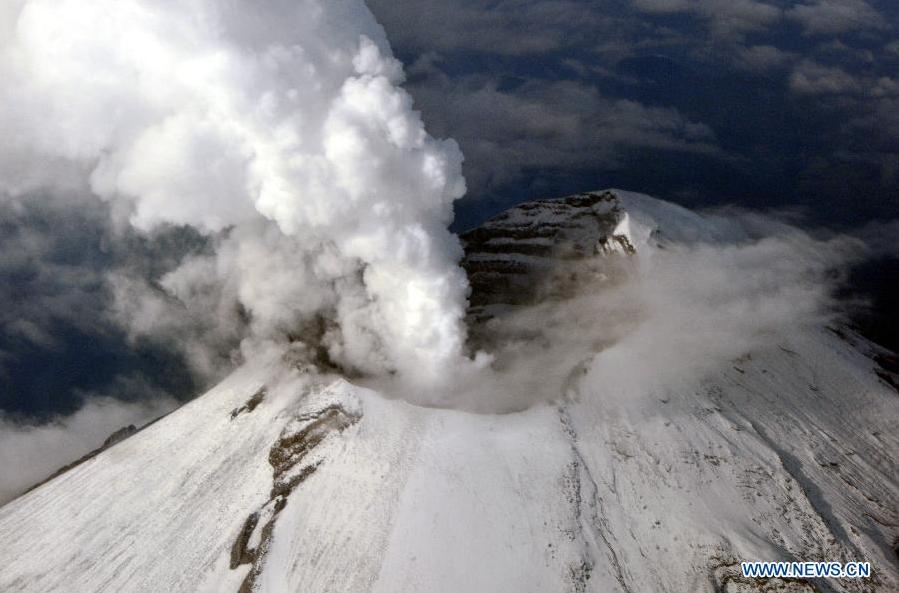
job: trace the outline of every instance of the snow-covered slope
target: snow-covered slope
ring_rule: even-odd
[[[799,332],[694,375],[679,376],[653,389],[624,389],[602,380],[613,360],[573,361],[567,392],[545,394],[523,412],[497,414],[419,407],[305,366],[279,351],[261,353],[208,393],[134,435],[0,509],[0,591],[85,593],[116,592],[415,592],[576,592],[899,591],[895,546],[899,535],[899,432],[899,396],[877,373],[870,344],[851,334],[822,327]],[[552,272],[552,261],[598,260],[600,268],[615,268],[617,259],[641,257],[658,242],[706,238],[702,220],[685,210],[638,195],[614,191],[519,207],[467,238],[466,266],[475,278],[473,324],[542,294],[537,290],[514,302],[507,296]],[[818,582],[746,580],[739,575],[740,560],[872,561],[874,579]]]

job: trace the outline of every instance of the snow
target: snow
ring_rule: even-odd
[[[898,536],[899,397],[876,375],[863,339],[813,327],[775,345],[755,349],[697,376],[680,376],[662,385],[613,381],[615,360],[598,357],[572,382],[569,394],[549,394],[527,410],[504,415],[415,406],[338,377],[300,368],[278,353],[262,353],[210,392],[80,466],[0,509],[0,590],[22,592],[237,592],[249,573],[258,569],[254,590],[267,593],[294,591],[339,593],[470,592],[673,592],[762,591],[762,583],[742,582],[734,573],[742,560],[869,560],[876,576],[870,581],[828,581],[829,591],[899,591],[892,546]],[[280,437],[299,434],[327,409],[341,409],[351,421],[323,433],[290,472],[316,467],[293,491],[279,514],[269,506],[274,477],[268,454]],[[669,240],[696,239],[704,222],[696,214],[646,197],[618,192],[628,212],[615,228],[644,250],[658,227]],[[267,552],[258,564],[229,568],[231,549],[249,514],[261,511],[260,525],[274,518]],[[230,416],[265,385],[267,394],[255,409]],[[250,539],[250,548],[265,546],[260,526]]]
[[[729,233],[710,223],[700,215],[681,206],[642,194],[615,189],[611,191],[615,194],[624,211],[627,212],[632,223],[634,235],[630,238],[635,245],[651,244],[651,232],[662,226],[665,239],[683,243],[702,241],[711,242],[733,238]]]

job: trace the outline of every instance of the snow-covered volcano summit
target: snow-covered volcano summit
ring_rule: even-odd
[[[727,244],[723,228],[673,205],[626,192],[600,192],[521,205],[466,236],[466,267],[474,289],[470,317],[474,339],[485,344],[514,344],[496,357],[500,366],[531,343],[566,356],[531,359],[568,367],[537,370],[566,376],[557,393],[542,393],[513,413],[487,413],[417,406],[313,368],[278,349],[260,353],[210,392],[0,509],[0,590],[20,592],[235,592],[604,592],[899,591],[895,549],[899,531],[899,433],[899,397],[872,359],[876,347],[845,330],[810,325],[740,343],[738,353],[717,358],[705,350],[740,310],[765,319],[779,319],[769,301],[680,302],[663,310],[688,315],[694,305],[710,312],[712,331],[696,321],[698,341],[682,340],[672,349],[648,331],[639,306],[625,328],[597,329],[600,318],[578,317],[585,336],[557,348],[550,328],[564,317],[547,303],[579,302],[574,314],[601,310],[587,306],[639,274],[653,279],[659,268],[640,269],[640,262],[663,257],[689,242]],[[740,560],[871,561],[875,576],[866,580],[746,580],[739,573]],[[675,350],[702,352],[707,362],[690,372],[676,372],[684,359]],[[765,243],[738,261],[748,265],[774,248]],[[721,320],[711,313],[729,306]],[[735,247],[717,248],[731,258]],[[660,349],[636,349],[644,341]]]

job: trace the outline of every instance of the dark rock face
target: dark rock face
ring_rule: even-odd
[[[265,386],[263,386],[242,406],[231,411],[231,419],[233,420],[242,414],[246,413],[250,413],[254,411],[258,405],[262,403],[267,394],[267,390]]]
[[[263,570],[275,525],[282,510],[286,507],[290,494],[317,470],[323,460],[317,460],[304,464],[307,455],[326,439],[342,432],[360,420],[361,416],[347,411],[338,403],[319,410],[296,417],[284,429],[269,453],[269,462],[273,469],[273,485],[269,500],[256,511],[249,515],[232,546],[230,556],[230,569],[234,569],[249,563],[251,567],[237,593],[252,593],[257,579]],[[253,408],[261,402],[266,392],[263,387],[250,401],[260,398]]]
[[[138,432],[138,428],[133,424],[122,428],[111,434],[104,442],[101,446],[101,449],[105,449],[125,440]]]
[[[527,202],[500,214],[480,227],[462,235],[465,252],[461,265],[468,275],[472,290],[469,311],[470,320],[479,321],[491,316],[490,309],[498,306],[521,305],[563,294],[576,267],[570,264],[603,255],[632,254],[635,250],[627,235],[617,231],[626,216],[615,193],[607,191],[581,194],[558,199],[544,199]]]

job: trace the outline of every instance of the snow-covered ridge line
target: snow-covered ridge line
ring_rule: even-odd
[[[895,432],[899,396],[877,373],[875,348],[851,332],[804,326],[772,341],[752,342],[737,354],[716,359],[700,372],[675,374],[653,383],[671,351],[642,362],[640,381],[621,381],[627,349],[588,345],[561,369],[541,368],[537,372],[569,374],[564,393],[548,394],[520,412],[499,414],[419,407],[297,364],[277,353],[262,353],[205,395],[0,510],[0,589],[25,593],[171,592],[176,593],[356,593],[559,592],[635,593],[890,592],[899,589],[894,546],[899,539],[899,435]],[[609,282],[590,284],[596,290],[614,286],[616,269],[628,274],[634,261],[655,255],[653,244],[714,236],[701,217],[647,197],[615,191],[612,196],[543,201],[514,210],[469,242],[468,263],[490,261],[490,253],[473,249],[493,238],[540,235],[558,239],[559,250],[519,258],[523,267],[576,270],[584,263]],[[740,561],[871,561],[875,575],[866,581],[811,581],[741,578]],[[636,251],[603,252],[601,237],[624,236]],[[512,306],[498,290],[484,294],[485,307]]]

